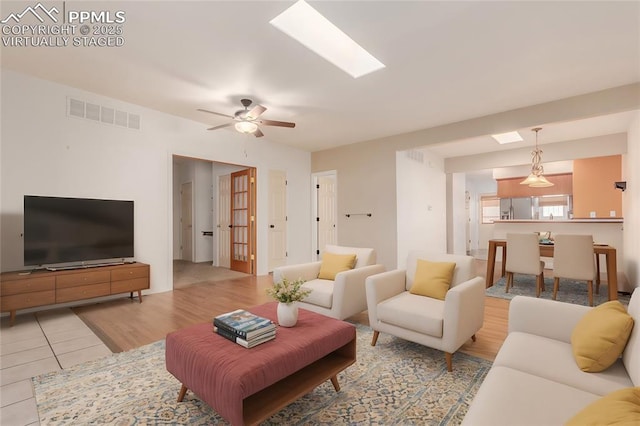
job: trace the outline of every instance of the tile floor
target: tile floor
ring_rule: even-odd
[[[14,325],[10,326],[8,317],[2,317],[0,326],[0,426],[40,425],[31,377],[50,372],[68,368],[76,364],[110,355],[111,351],[102,342],[69,308],[37,312],[39,313],[18,315]]]

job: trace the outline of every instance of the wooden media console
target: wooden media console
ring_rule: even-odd
[[[27,272],[8,272],[0,274],[0,312],[10,312],[11,325],[15,322],[16,310],[82,300],[128,292],[137,292],[140,303],[142,302],[141,291],[150,288],[150,265],[142,263],[129,263],[123,264],[54,271],[46,270],[39,270]]]

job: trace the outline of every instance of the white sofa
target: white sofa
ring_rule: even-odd
[[[574,360],[570,340],[573,328],[585,313],[592,308],[554,301],[518,296],[511,301],[509,311],[509,333],[495,360],[493,365],[475,397],[464,420],[462,425],[536,425],[562,425],[589,404],[616,390],[640,385],[640,291],[636,290],[632,296],[627,312],[634,318],[635,324],[622,357],[613,365],[600,373],[589,373],[581,371]]]
[[[324,249],[324,253],[343,254],[356,254],[356,262],[354,269],[338,273],[333,281],[318,278],[322,261],[278,267],[273,270],[273,281],[277,282],[284,278],[292,280],[300,278],[305,280],[303,287],[313,290],[303,301],[299,302],[299,307],[324,315],[343,320],[367,309],[367,303],[365,289],[365,281],[368,276],[384,272],[384,266],[376,263],[376,254],[375,249],[328,245]]]

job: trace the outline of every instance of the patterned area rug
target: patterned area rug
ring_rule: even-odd
[[[453,373],[447,373],[444,353],[390,336],[381,334],[375,347],[370,346],[372,332],[368,327],[357,325],[357,362],[337,376],[342,390],[337,394],[328,381],[270,418],[263,424],[272,425],[317,425],[377,424],[394,425],[460,425],[472,399],[491,366],[491,362],[458,352],[453,357]],[[181,385],[165,368],[164,340],[140,348],[76,366],[69,369],[33,378],[41,425],[92,424],[136,425],[174,424],[205,425],[228,424],[192,392],[187,393],[183,403],[175,402]]]
[[[521,295],[535,297],[536,290],[535,277],[531,275],[514,274],[514,286],[510,288],[509,293],[505,293],[506,278],[503,277],[485,292],[489,296],[511,300],[515,295]],[[588,299],[587,285],[586,282],[577,281],[566,279],[561,279],[559,289],[556,300],[580,305],[589,306]],[[594,285],[594,306],[604,303],[608,301],[608,286],[606,282],[601,282],[599,294],[595,294],[595,282]],[[545,291],[541,292],[540,298],[548,299],[552,299],[553,293],[553,278],[545,278]],[[630,296],[618,293],[618,300],[623,304],[628,305]]]

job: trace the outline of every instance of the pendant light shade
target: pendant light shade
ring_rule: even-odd
[[[538,133],[542,128],[534,128],[532,129],[536,134],[536,140],[535,149],[532,153],[532,161],[531,172],[529,176],[519,184],[523,185],[527,185],[531,187],[547,187],[554,186],[554,184],[546,179],[543,175],[544,171],[542,164],[542,157],[541,159],[542,151],[538,147]]]

